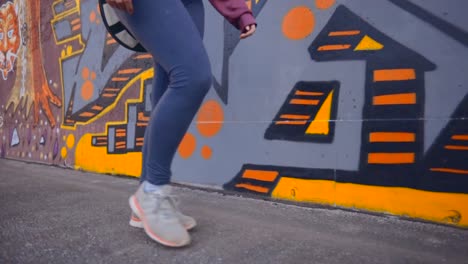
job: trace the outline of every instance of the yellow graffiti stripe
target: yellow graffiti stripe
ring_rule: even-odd
[[[90,119],[85,122],[77,122],[72,126],[65,126],[62,124],[62,129],[72,130],[76,130],[76,125],[78,124],[82,125],[86,125],[94,122],[113,109],[117,105],[121,98],[125,93],[132,85],[138,81],[141,81],[140,86],[140,95],[139,99],[131,99],[126,101],[126,107],[130,103],[137,103],[142,102],[143,98],[143,84],[146,79],[150,79],[154,77],[154,70],[155,69],[151,68],[144,71],[128,81],[114,101],[114,102],[105,108],[102,112]],[[115,124],[120,124],[124,121],[120,121]],[[125,124],[127,120],[127,116],[125,116]]]
[[[106,136],[109,126],[129,123],[128,122],[128,104],[139,103],[143,101],[144,93],[144,84],[145,80],[153,78],[154,74],[153,67],[136,76],[127,86],[131,86],[136,80],[140,81],[140,95],[138,99],[130,99],[125,102],[125,112],[123,121],[107,122],[104,134],[86,134],[82,137],[77,145],[75,153],[75,169],[80,170],[92,171],[99,173],[106,173],[126,175],[137,177],[139,177],[141,172],[141,166],[142,152],[131,152],[124,154],[108,154],[106,147],[98,147],[92,146],[92,136]]]
[[[82,53],[86,47],[86,46],[82,39],[82,35],[78,34],[60,41],[56,37],[55,29],[53,26],[55,22],[65,19],[68,16],[77,13],[79,17],[81,13],[80,8],[80,4],[78,0],[75,0],[75,7],[71,9],[57,15],[50,21],[54,35],[55,42],[57,46],[72,42],[77,41],[81,48],[77,50],[74,50],[70,53],[66,53],[65,56],[59,56],[59,68],[62,87],[62,94],[65,94],[65,88],[63,76],[63,61]],[[91,119],[85,122],[77,122],[72,126],[65,126],[62,121],[61,127],[62,129],[74,131],[79,123],[81,125],[86,125],[94,122],[113,109],[114,109],[117,104],[126,90],[130,88],[133,84],[142,78],[152,78],[154,74],[152,70],[144,72],[136,76],[126,84],[117,97],[113,103],[105,108],[106,109]],[[61,0],[53,2],[52,6],[55,11],[54,6],[64,1]],[[65,113],[68,109],[62,108],[62,116],[65,117]],[[149,76],[151,77],[144,77]]]
[[[63,76],[63,61],[64,61],[71,57],[78,55],[82,53],[86,47],[86,45],[82,40],[82,35],[80,34],[58,41],[56,37],[55,29],[53,26],[54,23],[61,20],[74,13],[78,13],[80,17],[80,0],[75,0],[75,7],[60,14],[55,16],[51,21],[52,28],[55,41],[57,46],[65,44],[74,41],[78,41],[81,48],[70,53],[66,53],[65,56],[59,56],[59,68],[62,87],[62,94],[65,94],[65,88]],[[115,99],[113,103],[105,108],[102,112],[90,119],[85,122],[81,122],[77,121],[73,126],[66,126],[62,121],[61,128],[66,130],[75,131],[78,124],[79,125],[86,125],[94,122],[110,111],[114,109],[117,104],[120,100],[123,94],[136,82],[143,78],[144,79],[153,78],[155,72],[151,69],[150,69],[136,76],[125,85],[119,94]],[[52,4],[52,8],[55,10],[54,6],[64,1],[58,0]],[[62,107],[62,116],[65,117],[67,109],[64,107]]]
[[[108,131],[109,126],[115,125],[126,124],[128,123],[128,114],[129,104],[139,103],[143,102],[144,98],[144,83],[145,81],[154,77],[154,69],[150,68],[138,75],[134,78],[124,87],[122,91],[126,90],[136,82],[140,81],[139,93],[139,97],[136,99],[130,99],[125,102],[125,108],[124,120],[115,121],[106,123],[105,131]],[[92,121],[98,118],[111,110],[110,108],[114,108],[117,103],[125,92],[121,92],[114,103],[104,111],[92,119],[86,122],[87,123],[94,122]],[[97,134],[93,136],[106,136],[105,132],[104,134]]]
[[[468,227],[468,194],[445,193],[433,192],[397,187],[393,187],[371,186],[322,180],[312,180],[298,179],[282,177],[277,186],[272,193],[272,197],[282,199],[303,202],[311,202],[347,208],[355,208],[374,212],[389,213],[395,215],[428,220],[436,222],[452,224],[464,227]]]
[[[135,177],[139,176],[141,172],[142,156],[142,152],[132,152],[124,154],[107,154],[107,147],[96,147],[92,146],[92,134],[85,134],[81,138],[76,147],[75,154],[75,170],[81,170],[90,171],[98,173],[109,173],[115,175],[127,175]]]
[[[75,0],[75,8],[72,8],[67,10],[63,12],[58,14],[56,13],[56,9],[55,7],[59,4],[64,3],[64,5],[66,1],[64,0],[57,0],[52,3],[52,8],[54,15],[54,17],[59,17],[61,18],[67,16],[71,14],[77,10],[79,11],[79,0]]]
[[[80,8],[79,1],[75,0],[75,7],[71,9],[59,14],[60,15],[54,15],[54,18],[50,21],[51,26],[53,33],[55,42],[57,46],[60,45],[64,44],[77,40],[80,45],[81,49],[74,51],[70,54],[66,54],[66,56],[62,58],[65,59],[82,53],[85,48],[85,44],[82,40],[82,35],[78,34],[60,41],[57,39],[57,35],[55,31],[55,27],[53,25],[57,22],[64,19],[68,16],[72,15],[73,13],[77,13],[79,17],[81,13]],[[59,1],[55,1],[52,5],[52,9],[54,10],[54,14],[55,14],[55,5],[60,4],[58,3],[64,2],[61,0],[57,0]]]
[[[53,2],[52,7],[54,13],[54,17],[50,22],[53,33],[54,39],[57,46],[63,45],[67,43],[72,43],[73,41],[77,41],[80,47],[80,48],[69,53],[65,53],[64,56],[59,56],[59,66],[60,78],[62,89],[62,95],[65,95],[65,88],[63,76],[63,61],[80,54],[83,52],[86,46],[82,39],[82,34],[76,34],[68,38],[66,38],[60,41],[57,38],[57,33],[56,35],[54,24],[59,21],[65,19],[67,16],[77,13],[79,17],[81,13],[79,0],[75,0],[75,7],[57,15],[55,11],[55,6],[63,2],[63,0],[58,0]],[[62,121],[61,127],[62,129],[75,130],[75,127],[64,126]],[[66,108],[62,107],[62,117],[65,117]]]

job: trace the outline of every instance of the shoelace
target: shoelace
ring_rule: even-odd
[[[153,194],[149,194],[156,200],[156,205],[153,209],[153,213],[157,212],[167,219],[170,218],[176,217],[179,212],[178,206],[179,202],[179,200],[177,196],[173,195],[163,195],[155,193],[151,193]],[[169,202],[168,203],[168,206],[162,206],[165,201]]]

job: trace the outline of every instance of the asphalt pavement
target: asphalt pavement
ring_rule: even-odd
[[[172,263],[352,263],[468,263],[468,230],[446,226],[405,220],[389,216],[379,216],[331,208],[310,208],[212,191],[176,186],[175,193],[179,195],[182,210],[198,220],[198,226],[192,233],[192,245],[181,249],[172,249],[157,244],[148,238],[141,229],[132,228],[128,224],[130,211],[127,200],[138,184],[138,179],[89,173],[43,165],[0,159],[0,263]]]

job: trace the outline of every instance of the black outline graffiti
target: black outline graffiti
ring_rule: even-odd
[[[373,27],[346,7],[341,5],[336,10],[331,19],[309,47],[309,51],[313,60],[319,61],[366,60],[365,100],[362,117],[363,121],[361,142],[360,161],[361,182],[365,183],[404,186],[410,187],[414,186],[413,178],[407,176],[416,174],[422,160],[424,145],[424,115],[425,83],[424,72],[431,71],[437,68],[434,64],[419,54],[392,39]],[[380,132],[397,132],[412,133],[416,136],[414,142],[370,142],[370,134]],[[377,82],[374,76],[378,70],[387,70],[391,69],[411,69],[414,73],[414,78],[406,80]],[[377,153],[414,153],[414,162],[385,164],[380,162],[368,161],[371,156],[381,155]],[[396,104],[380,105],[374,104],[374,100],[382,96],[403,95],[415,95],[415,104]],[[381,50],[354,50],[365,36],[367,36],[384,45]],[[358,34],[340,36],[332,36],[331,32],[344,32],[342,31],[354,32]],[[342,45],[344,49],[336,50],[324,50],[322,48],[330,45]],[[349,48],[344,48],[346,44]]]
[[[265,133],[265,139],[275,140],[298,141],[303,142],[328,143],[333,141],[336,116],[338,103],[336,103],[338,99],[340,83],[336,81],[328,82],[309,82],[301,81],[296,84],[288,96],[275,117],[270,126]],[[325,101],[332,92],[333,92],[330,118],[328,122],[329,128],[329,134],[306,134],[306,131],[310,124],[315,118]],[[317,105],[305,105],[289,104],[292,99],[302,99],[319,101]],[[299,115],[310,116],[309,119],[303,120],[291,120],[283,119],[281,115],[292,115]],[[286,121],[284,120],[293,122],[292,126],[286,123],[277,124],[277,122]],[[311,95],[296,95],[297,91],[308,93]],[[306,121],[305,125],[299,125],[293,123],[295,122],[303,122]]]
[[[449,122],[436,139],[435,142],[426,153],[424,165],[424,178],[419,178],[419,183],[423,189],[432,189],[434,185],[444,189],[449,189],[455,192],[466,192],[466,186],[468,186],[468,98],[467,94],[452,115]],[[457,183],[458,186],[453,186],[453,183]],[[440,171],[441,168],[446,171]],[[464,170],[465,174],[462,173]]]
[[[68,126],[72,126],[76,124],[76,122],[87,122],[94,118],[102,112],[106,110],[109,106],[116,102],[117,99],[127,85],[127,81],[115,81],[115,78],[124,78],[131,80],[144,71],[152,67],[154,61],[149,57],[139,58],[140,54],[135,54],[130,57],[121,65],[117,71],[111,75],[103,89],[101,90],[98,98],[90,102],[75,113],[73,113],[73,100],[76,88],[72,89],[72,95],[70,98],[69,106],[65,114],[64,125]],[[137,72],[127,73],[118,73],[123,70],[128,69],[134,69],[136,68],[141,69]]]
[[[97,147],[107,147],[107,154],[124,154],[130,152],[142,152],[145,130],[148,125],[148,121],[151,114],[151,102],[150,95],[153,85],[153,79],[148,79],[144,81],[143,96],[142,102],[128,104],[126,109],[127,119],[127,123],[123,122],[121,124],[113,125],[109,125],[105,134],[92,137],[92,146]],[[134,130],[134,136],[130,138],[128,136],[128,131]],[[135,109],[133,118],[130,116],[133,112],[129,109]],[[136,122],[129,122],[133,119]]]
[[[312,60],[321,61],[366,60],[365,104],[363,110],[363,116],[360,157],[360,165],[358,171],[349,171],[329,169],[313,169],[250,164],[244,165],[234,179],[224,185],[226,189],[265,195],[270,195],[281,177],[317,180],[325,179],[343,183],[351,183],[377,186],[400,187],[439,192],[468,193],[468,153],[465,149],[468,145],[468,140],[456,142],[462,148],[455,150],[446,149],[446,145],[455,144],[453,136],[458,134],[468,136],[468,94],[453,115],[451,120],[424,157],[424,132],[425,72],[434,70],[436,66],[425,58],[380,32],[341,4],[337,9],[327,24],[309,47]],[[414,153],[414,163],[396,162],[390,164],[369,162],[369,153]],[[398,141],[370,141],[372,132],[382,132],[387,133],[402,132],[414,135],[414,140]],[[388,69],[403,69],[413,75],[405,79],[385,81],[379,81],[375,71]],[[375,101],[377,96],[395,95],[396,94],[413,94],[415,102],[405,103],[380,104]],[[278,173],[278,177],[272,183],[261,178],[255,179],[245,176],[246,170],[257,170]],[[381,44],[378,48],[367,50],[353,50],[367,36]],[[434,171],[435,166],[457,170],[458,173],[447,171]]]

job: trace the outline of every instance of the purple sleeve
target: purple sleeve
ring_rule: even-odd
[[[245,27],[249,25],[256,24],[255,18],[245,2],[245,0],[209,0],[216,10],[222,15],[234,26],[239,30],[244,31]]]

